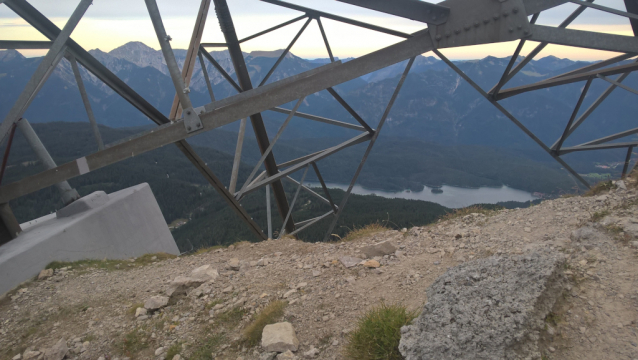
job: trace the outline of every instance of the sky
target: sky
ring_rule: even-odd
[[[86,49],[98,48],[107,52],[130,41],[140,41],[155,49],[160,48],[143,0],[95,0],[71,36]],[[335,57],[343,58],[360,56],[401,41],[403,39],[327,19],[321,19]],[[227,0],[240,39],[301,15],[303,13],[257,0]],[[425,24],[369,10],[332,0],[286,0],[292,3],[408,33],[412,33],[425,28]],[[174,49],[187,48],[201,0],[157,0],[167,33],[173,38],[172,45]],[[629,22],[626,18],[588,8],[569,28],[633,36]],[[5,5],[0,3],[0,40],[47,40]],[[242,44],[242,50],[247,51],[284,49],[303,25],[303,20]],[[449,58],[460,60],[482,58],[488,55],[500,57],[511,56],[518,42],[503,43],[442,50]],[[316,22],[312,21],[290,52],[300,57],[310,59],[328,57]],[[61,28],[78,4],[79,0],[29,0],[31,4]],[[537,58],[552,55],[562,58],[591,61],[613,57],[615,53],[550,45]],[[574,4],[568,3],[541,14],[537,24],[556,26],[578,7]],[[224,42],[212,4],[202,42]],[[605,0],[596,3],[625,11],[623,0]],[[43,56],[46,50],[20,50],[26,56]],[[536,43],[528,41],[521,54],[525,55],[535,47]]]

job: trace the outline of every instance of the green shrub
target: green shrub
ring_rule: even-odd
[[[398,349],[400,338],[400,327],[407,325],[417,316],[417,312],[413,311],[408,311],[405,306],[399,305],[388,305],[381,303],[380,305],[372,309],[362,316],[358,321],[357,328],[350,334],[344,350],[344,355],[347,359],[358,360],[398,360],[403,359]]]
[[[244,330],[244,339],[247,346],[255,346],[260,343],[263,330],[266,325],[273,324],[284,315],[284,310],[287,305],[287,302],[281,301],[274,301],[265,307],[259,314],[255,315],[252,323]]]

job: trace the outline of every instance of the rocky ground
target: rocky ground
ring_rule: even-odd
[[[384,231],[345,242],[311,244],[289,239],[267,241],[255,244],[245,243],[172,259],[152,259],[149,264],[137,265],[139,258],[103,269],[95,262],[76,264],[22,285],[0,300],[0,359],[57,359],[67,346],[68,359],[172,359],[176,354],[189,359],[260,359],[269,358],[260,345],[253,346],[243,339],[245,329],[260,310],[275,300],[287,301],[282,320],[292,324],[299,342],[294,358],[342,359],[342,349],[359,316],[380,302],[405,304],[412,309],[420,309],[427,302],[425,289],[449,268],[471,260],[501,254],[526,254],[539,250],[562,253],[567,257],[565,273],[570,279],[561,298],[548,318],[540,341],[544,359],[638,359],[638,295],[637,278],[638,193],[630,182],[625,186],[590,197],[572,197],[546,201],[532,208],[470,214],[403,231]]]

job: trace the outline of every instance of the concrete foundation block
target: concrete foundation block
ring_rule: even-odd
[[[71,209],[61,209],[57,215],[53,214],[22,224],[23,232],[15,239],[0,247],[0,294],[7,292],[24,281],[34,277],[47,265],[53,261],[74,261],[88,259],[125,259],[151,253],[166,253],[178,255],[179,251],[148,183],[138,185],[109,194],[98,192],[89,195],[77,201],[78,205],[71,204]]]

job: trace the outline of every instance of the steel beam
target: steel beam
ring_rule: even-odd
[[[200,54],[201,52],[206,58],[218,71],[228,82],[230,85],[234,87],[237,91],[241,93],[242,91],[241,87],[239,86],[225,70],[212,56],[209,52],[205,50],[203,46],[202,46],[200,50]]]
[[[527,92],[562,85],[588,80],[588,79],[597,77],[599,75],[608,76],[630,72],[638,70],[638,63],[632,63],[614,67],[596,70],[588,72],[542,81],[535,83],[506,89],[501,91],[496,97],[499,100]]]
[[[252,84],[235,30],[232,18],[226,0],[214,0],[215,8],[222,32],[228,45],[228,51],[234,66],[236,75],[240,86],[243,91],[247,91],[253,88]],[[260,112],[254,112],[249,114],[258,145],[263,155],[270,144],[265,126]],[[272,184],[275,200],[279,213],[282,218],[288,213],[289,207],[281,181],[277,181]],[[270,176],[277,174],[278,170],[274,156],[271,151],[264,161],[265,168]],[[295,230],[294,221],[292,217],[287,224],[286,230],[290,233]]]
[[[53,43],[52,41],[20,41],[4,40],[0,40],[0,49],[49,49]]]
[[[199,117],[194,110],[188,94],[190,90],[185,84],[184,78],[182,76],[170,43],[171,39],[166,33],[156,1],[157,0],[145,0],[146,5],[161,48],[161,50],[175,88],[181,106],[185,109],[184,124],[188,132],[201,130],[203,126]],[[192,51],[191,56],[196,55]],[[191,65],[195,66],[193,61]]]
[[[349,197],[361,171],[373,147],[388,116],[411,68],[415,60],[415,57],[411,57],[390,99],[380,120],[376,130],[372,136],[360,163],[357,168],[348,188],[339,206],[339,208],[332,221],[324,238],[324,242],[330,238],[340,216],[344,211]]]
[[[638,14],[638,0],[624,0],[625,6],[627,10],[627,12],[634,14]],[[631,26],[635,36],[638,36],[638,20],[634,19],[630,19]]]
[[[603,6],[596,4],[590,3],[580,0],[567,0],[570,2],[575,4],[592,8],[606,12],[625,17],[638,20],[638,15],[618,10],[604,6]]]
[[[182,79],[186,88],[189,88],[190,83],[199,51],[202,37],[208,13],[211,0],[201,0],[200,7],[196,19],[195,24],[187,52],[182,70]],[[176,93],[169,115],[169,119],[173,120],[181,118],[182,112],[180,101],[180,97]]]
[[[198,51],[198,56],[200,61],[200,65],[207,88],[210,97],[212,102],[216,101],[211,83],[204,59],[201,50]]]
[[[81,0],[62,30],[56,37],[47,53],[40,63],[13,106],[0,125],[0,143],[4,138],[12,125],[22,116],[40,89],[60,60],[64,53],[68,39],[92,2],[92,0]]]
[[[445,23],[450,15],[450,9],[447,7],[420,1],[416,0],[394,0],[390,2],[386,0],[337,0],[342,2],[401,17],[429,24],[438,25]]]
[[[329,201],[329,204],[333,210],[333,211],[336,215],[338,208],[334,203],[326,185],[316,163],[312,162],[314,163],[311,163],[324,192],[328,201]]]
[[[334,62],[335,60],[330,46],[323,26],[320,17],[317,17],[316,20],[325,45],[331,62]]]
[[[569,129],[568,136],[576,130],[595,110],[615,89],[617,85],[610,85],[585,111],[573,124]],[[628,72],[623,74],[616,79],[617,82],[621,82],[629,76],[630,72]],[[555,146],[556,144],[552,145]]]
[[[267,149],[264,150],[262,156],[254,167],[251,173],[247,179],[236,197],[237,199],[241,199],[242,196],[246,189],[249,185],[258,170],[272,152],[274,146],[293,117],[295,113],[298,108],[304,101],[305,97],[301,97],[303,98],[299,99],[293,109],[284,122],[283,122],[274,138],[270,143]]]
[[[84,67],[146,116],[158,125],[171,123],[166,117],[108,69],[73,40],[68,38],[67,44],[67,51],[73,55]],[[218,192],[222,197],[258,237],[263,239],[265,236],[259,227],[225,188],[223,184],[207,166],[203,160],[197,155],[189,144],[181,139],[175,144],[194,165],[206,179]],[[6,4],[9,8],[49,39],[54,39],[62,32],[58,27],[24,0],[8,0]],[[65,175],[63,180],[80,175],[76,165],[76,169]],[[57,180],[44,185],[37,185],[40,189],[55,184]],[[16,198],[22,195],[14,194],[11,198]],[[76,162],[71,162],[70,164],[76,164]]]
[[[331,205],[331,201],[325,198],[311,189],[304,185],[303,184],[302,188],[311,195],[318,199],[326,204]],[[300,183],[296,180],[290,176],[288,176],[283,178],[291,183],[297,185],[297,187]]]
[[[330,86],[327,90],[339,103],[354,119],[358,122],[370,133],[374,133],[374,131],[359,115],[333,88]]]
[[[433,50],[443,61],[481,94],[484,98],[490,102],[502,113],[509,119],[544,150],[558,162],[578,180],[589,189],[590,185],[575,171],[549,148],[535,135],[528,129],[515,117],[501,105],[496,101],[468,76],[464,73],[453,63],[437,50]]]
[[[121,96],[132,105],[157,124],[161,124],[169,122],[166,117],[109,70],[72,39],[68,39],[66,43],[68,52],[72,54],[80,64],[103,82],[116,93]],[[13,11],[46,37],[53,41],[62,31],[47,18],[39,12],[25,0],[7,0],[6,5]]]
[[[638,91],[625,85],[618,82],[612,79],[610,79],[600,74],[598,74],[597,77],[616,86],[621,88],[625,90],[634,94],[638,95]]]
[[[638,146],[638,142],[633,141],[635,142],[614,143],[609,144],[607,143],[602,144],[581,146],[565,147],[560,151],[560,155],[562,155],[574,152],[594,150],[615,149],[620,148],[624,148],[632,146]]]
[[[69,58],[76,82],[90,123],[95,138],[98,146],[98,150],[104,150],[104,144],[92,109],[84,83],[82,79],[76,59],[71,55],[67,58]]]
[[[295,112],[295,116],[315,121],[338,126],[354,130],[361,131],[368,131],[364,127],[348,123],[322,117],[304,113],[298,112]],[[293,111],[280,107],[276,107],[268,110],[285,114],[289,114]]]
[[[38,158],[46,169],[53,169],[58,167],[29,123],[27,119],[23,118],[17,122],[17,126]],[[64,204],[67,205],[80,198],[78,193],[66,180],[55,184],[56,187],[59,191]]]
[[[432,50],[432,43],[429,33],[425,31],[398,43],[344,63],[337,62],[323,66],[328,72],[315,69],[271,84],[212,103],[197,110],[205,113],[200,115],[206,131],[228,124],[245,117],[297,99],[301,95],[305,96],[350,80]],[[178,123],[167,124],[150,133],[141,136],[132,141],[125,142],[86,157],[89,169],[94,170],[159,147],[185,139],[196,134],[186,133],[182,124]],[[20,181],[0,187],[0,204],[51,185],[57,182],[80,175],[76,160],[58,167],[56,171],[48,171],[28,177]],[[370,134],[363,134],[346,143],[350,146],[365,139]],[[218,108],[221,103],[225,105]]]
[[[638,134],[638,128],[635,128],[628,130],[601,138],[594,140],[579,145],[577,146],[582,146],[595,145],[605,143],[635,134]]]
[[[624,53],[638,53],[638,44],[634,36],[627,36],[594,32],[588,31],[558,28],[540,25],[532,25],[532,33],[529,37],[528,40],[561,45],[600,50]]]
[[[544,42],[537,45],[513,70],[508,73],[502,86],[510,80],[549,44]],[[537,3],[545,1],[547,6],[549,6],[551,2],[557,3],[556,6],[567,1],[539,0],[525,0],[525,5],[528,15],[538,13],[542,10],[536,11],[544,6]],[[565,28],[575,20],[586,8],[585,6],[581,6],[570,14],[557,28]],[[494,88],[487,93],[495,94]],[[593,2],[595,0],[586,0],[589,2]],[[536,12],[530,13],[533,9]]]
[[[546,79],[547,80],[551,80],[563,77],[568,76],[579,74],[595,70],[629,59],[637,55],[637,54],[633,53],[628,54],[624,54],[605,60],[589,65],[583,67],[569,72],[565,73]]]
[[[306,176],[309,169],[308,166],[306,166],[298,186],[295,194],[290,204],[290,207],[288,212],[283,222],[282,228],[281,229],[279,233],[279,237],[278,238],[282,237],[286,228],[287,223],[291,217],[293,209],[301,189]]]
[[[585,86],[582,91],[578,101],[566,126],[564,131],[561,137],[556,144],[556,145],[551,148],[557,155],[560,150],[564,142],[569,134],[569,130],[574,121],[587,94],[592,83],[593,79],[589,78]]]
[[[263,86],[274,72],[293,46],[312,20],[313,19],[309,18],[308,19],[301,28],[287,47],[282,53],[266,75],[262,80],[259,86]]]
[[[241,156],[245,134],[247,120],[248,119],[244,118],[240,120],[240,125],[234,158],[233,165],[231,173],[231,178],[230,183],[228,189],[231,194],[234,194],[237,182],[239,169],[241,160]]]
[[[315,218],[304,221],[299,223],[300,227],[292,233],[291,232],[290,236],[293,236],[302,231],[310,226],[311,226],[329,216],[334,214],[331,210],[323,215]]]
[[[243,39],[239,40],[239,44],[253,39],[281,28],[294,23],[307,17],[307,15],[303,15],[296,18],[275,26],[268,29],[247,37]]]
[[[558,6],[563,4],[567,2],[567,0],[524,0],[524,5],[527,15],[532,15]]]
[[[525,39],[521,39],[516,49],[504,71],[502,76],[498,83],[490,90],[489,94],[498,94],[498,93],[508,80],[508,77],[512,68],[516,62],[521,52],[526,41]],[[535,13],[529,23],[534,24],[539,17],[539,13]]]
[[[295,172],[313,162],[315,162],[342,150],[350,146],[354,143],[360,142],[362,140],[367,141],[373,136],[367,133],[364,133],[333,147],[329,148],[290,167],[251,186],[246,189],[245,194],[252,192],[263,186],[279,180],[284,177],[289,175]]]
[[[628,167],[629,167],[630,162],[632,154],[633,148],[635,147],[631,146],[628,149],[621,176],[621,178],[624,178],[626,176]]]
[[[322,17],[356,26],[399,37],[406,38],[412,37],[411,35],[397,31],[366,23],[335,15],[328,13],[297,5],[278,0],[260,0],[268,3],[284,7],[303,12],[312,17]]]

